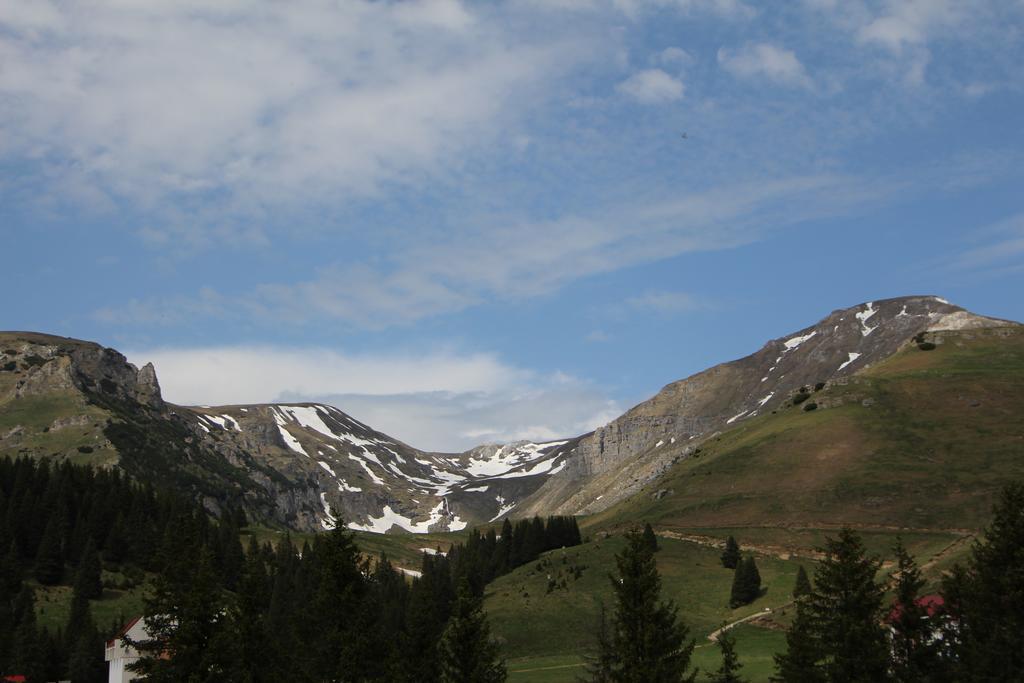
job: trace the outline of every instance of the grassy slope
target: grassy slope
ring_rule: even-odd
[[[948,334],[936,350],[922,351],[913,346],[863,373],[846,385],[828,387],[812,399],[829,407],[809,412],[793,406],[747,421],[705,443],[699,456],[680,462],[644,492],[600,514],[581,520],[585,535],[620,530],[646,519],[661,531],[712,543],[733,534],[741,544],[787,560],[758,557],[768,591],[754,606],[776,606],[786,601],[798,561],[812,570],[814,550],[843,523],[859,528],[869,552],[888,559],[897,534],[925,568],[932,589],[943,571],[968,553],[971,536],[987,523],[994,493],[1008,480],[1024,478],[1024,334],[1019,329],[996,332]],[[564,590],[545,595],[546,573],[538,574],[532,565],[494,582],[486,605],[496,634],[505,640],[512,681],[573,681],[581,672],[582,652],[594,629],[598,600],[610,601],[608,579],[621,539],[612,538],[567,551],[568,562],[588,564],[583,577]],[[718,549],[680,541],[666,541],[658,559],[668,597],[674,598],[700,644],[693,661],[705,671],[718,668],[718,650],[702,638],[723,620],[743,616],[724,607],[732,575],[717,564]],[[742,624],[735,632],[750,681],[766,681],[772,672],[772,654],[784,647],[784,632]],[[661,488],[673,493],[657,501],[647,494]],[[775,611],[772,617],[785,624],[787,617]]]
[[[495,636],[504,644],[512,681],[571,681],[582,672],[581,659],[590,646],[601,603],[612,608],[613,597],[608,574],[614,570],[614,555],[621,551],[625,540],[617,536],[546,554],[542,559],[494,581],[487,589],[486,606]],[[718,651],[705,637],[725,621],[730,622],[770,607],[774,609],[788,602],[798,565],[796,561],[757,557],[766,591],[754,604],[734,610],[727,606],[733,573],[720,565],[719,551],[674,539],[661,539],[662,550],[656,555],[663,583],[663,597],[676,601],[681,616],[700,646],[694,657],[714,669],[718,664]],[[776,649],[780,634],[759,629],[739,630],[741,654],[754,670],[756,661],[767,661]],[[566,577],[566,587],[546,592],[548,574],[559,582]],[[573,578],[573,567],[584,567],[580,578]]]
[[[863,528],[979,529],[987,519],[993,494],[1008,480],[1024,478],[1024,333],[1015,330],[1006,338],[961,334],[952,336],[933,352],[909,348],[859,376],[857,383],[827,388],[814,398],[820,403],[843,401],[841,406],[806,412],[795,406],[750,420],[708,441],[697,456],[682,461],[648,489],[670,489],[672,494],[658,501],[641,494],[585,521],[586,528],[605,528],[626,525],[640,518],[671,528],[748,527],[752,526],[825,528],[847,523]]]

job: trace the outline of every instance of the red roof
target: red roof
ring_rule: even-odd
[[[931,594],[920,597],[915,601],[915,605],[924,608],[926,616],[931,617],[935,615],[944,605],[944,599],[941,595],[935,594]],[[888,616],[887,621],[890,622],[894,621],[900,617],[902,613],[902,605],[895,602]]]
[[[24,683],[28,680],[25,675],[7,675],[2,678],[3,681],[13,683]]]
[[[106,647],[114,647],[115,642],[128,633],[131,629],[142,617],[138,616],[130,621],[116,634],[114,638],[107,641],[106,643]]]

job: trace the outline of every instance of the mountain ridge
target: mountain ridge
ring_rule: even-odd
[[[555,441],[482,444],[461,453],[425,452],[376,430],[330,405],[302,402],[180,407],[163,401],[153,365],[137,368],[117,351],[89,342],[31,332],[0,332],[0,452],[72,457],[123,468],[135,477],[167,477],[190,488],[215,512],[228,504],[240,504],[262,520],[305,531],[333,528],[342,519],[349,528],[379,532],[456,530],[509,515],[597,513],[633,495],[716,434],[790,402],[795,393],[846,379],[938,329],[1015,326],[1019,323],[977,315],[936,296],[909,296],[873,301],[834,311],[811,326],[765,343],[758,351],[665,385],[660,392],[593,432]],[[65,438],[71,424],[82,431],[77,440]],[[37,414],[21,409],[35,404]],[[16,419],[23,413],[36,421]]]

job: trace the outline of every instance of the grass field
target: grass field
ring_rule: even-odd
[[[105,589],[100,599],[90,601],[90,606],[94,621],[101,631],[105,631],[115,623],[122,625],[142,612],[145,587],[140,586],[129,590]],[[41,586],[34,582],[29,582],[35,590],[37,620],[39,625],[46,628],[52,633],[62,629],[66,626],[72,597],[72,590],[70,586]]]
[[[485,604],[495,637],[500,641],[509,660],[510,681],[570,681],[580,674],[582,658],[591,646],[602,603],[610,610],[615,609],[609,575],[615,569],[614,557],[625,546],[623,537],[612,537],[573,548],[549,552],[540,559],[490,583]],[[798,563],[759,556],[758,565],[765,588],[764,594],[751,605],[733,610],[727,606],[733,573],[720,565],[719,551],[688,542],[662,538],[657,560],[663,583],[663,598],[675,600],[681,620],[690,628],[691,635],[701,646],[694,655],[704,661],[717,660],[718,651],[706,636],[722,624],[768,609],[777,609],[789,601]],[[763,629],[747,627],[736,633],[751,641],[748,653],[752,669],[778,649],[777,631],[758,638]],[[559,587],[547,593],[548,575],[554,578]]]

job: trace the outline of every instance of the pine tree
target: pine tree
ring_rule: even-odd
[[[795,600],[803,596],[809,595],[812,591],[812,587],[806,571],[802,565],[799,565],[794,587],[792,594]]]
[[[463,581],[460,586],[452,615],[438,645],[441,683],[503,683],[507,677],[504,661],[500,660],[497,644],[490,639],[489,627],[482,608],[482,599],[471,590],[467,581]]]
[[[106,678],[106,667],[103,657],[100,636],[94,631],[90,634],[83,634],[76,641],[72,641],[68,664],[70,683],[102,683]]]
[[[710,683],[744,683],[744,679],[740,678],[739,671],[742,667],[735,650],[735,639],[730,630],[726,629],[724,624],[718,635],[717,641],[722,657],[722,663],[718,670],[710,678]]]
[[[1003,489],[993,510],[993,519],[978,542],[974,543],[966,568],[957,567],[943,583],[943,593],[955,638],[952,665],[957,666],[953,676],[960,681],[1024,681],[1024,557],[1024,484],[1014,483]]]
[[[897,559],[895,601],[889,624],[891,631],[891,651],[892,655],[891,670],[894,679],[903,683],[911,683],[928,680],[938,667],[938,649],[933,637],[933,627],[924,608],[918,604],[919,594],[925,583],[913,558],[902,545],[902,540],[898,538],[894,550]]]
[[[22,590],[15,602],[14,611],[14,623],[16,624],[13,641],[11,669],[17,673],[26,675],[29,681],[42,681],[46,679],[46,649],[43,634],[38,630],[36,622],[34,592],[27,584]]]
[[[689,630],[677,620],[677,607],[670,601],[660,601],[661,582],[652,552],[640,533],[635,530],[626,536],[627,547],[616,558],[618,577],[612,579],[617,605],[605,651],[599,652],[598,657],[610,663],[612,681],[619,683],[645,683],[649,681],[677,682],[694,680],[696,672],[686,675],[695,642],[687,642]]]
[[[77,581],[73,593],[69,617],[64,636],[70,648],[68,664],[69,673],[72,683],[98,683],[104,679],[105,668],[101,646],[101,640],[91,613],[88,600],[82,593]]]
[[[75,579],[75,589],[87,599],[98,599],[102,594],[103,588],[101,580],[101,565],[94,541],[90,537],[87,542],[79,564]]]
[[[749,556],[740,560],[734,572],[734,577],[730,597],[730,607],[734,608],[752,602],[760,595],[761,579],[753,556]]]
[[[59,582],[63,573],[63,559],[61,547],[60,525],[56,515],[52,515],[47,525],[38,549],[35,566],[35,577],[43,585],[53,585]]]
[[[721,561],[724,568],[735,569],[739,563],[741,556],[739,545],[731,534],[727,539],[724,551],[721,555]]]
[[[785,652],[774,655],[776,672],[771,680],[776,683],[824,683],[826,679],[824,670],[821,665],[822,655],[818,635],[812,620],[810,605],[811,595],[805,594],[796,598],[796,614],[786,636],[787,647]]]
[[[660,550],[657,538],[650,523],[645,523],[643,534],[644,541],[646,542],[652,553]]]
[[[889,653],[885,632],[881,624],[881,612],[884,587],[875,580],[881,562],[875,558],[869,558],[858,535],[850,529],[844,527],[836,539],[826,538],[825,556],[816,567],[813,590],[809,603],[812,620],[824,659],[824,669],[830,681],[877,681],[886,678]]]
[[[21,589],[22,577],[22,568],[20,555],[16,540],[12,539],[8,547],[6,555],[0,559],[0,594],[5,589],[7,593],[14,595],[18,593]]]
[[[584,680],[590,683],[612,683],[616,659],[611,644],[611,639],[607,614],[604,604],[602,602],[599,606],[599,617],[594,637],[595,653],[585,655],[587,676]]]
[[[168,556],[167,568],[154,579],[151,595],[145,599],[144,617],[150,640],[130,643],[140,652],[140,659],[129,667],[153,683],[181,681],[218,681],[221,673],[210,661],[211,646],[226,617],[225,606],[212,562],[212,554],[208,548],[188,551],[191,541],[186,531],[185,537],[167,547],[167,552],[173,553],[177,545],[179,554]]]

